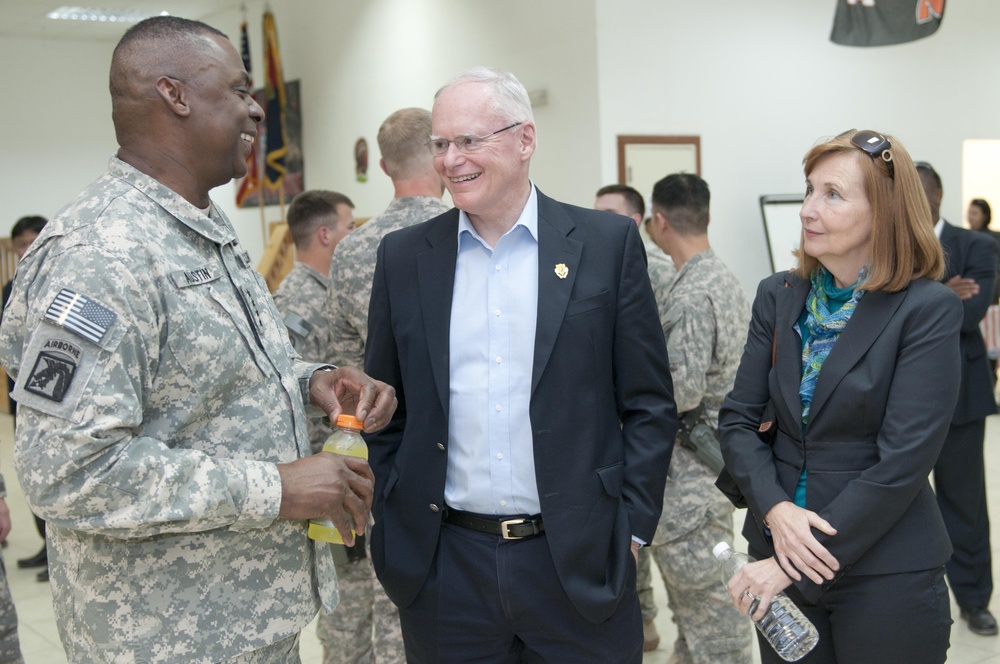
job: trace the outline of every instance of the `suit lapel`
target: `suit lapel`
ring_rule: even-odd
[[[858,303],[857,308],[833,347],[823,365],[817,381],[810,413],[810,421],[815,421],[832,392],[844,377],[868,351],[893,316],[905,297],[907,289],[893,293],[874,291],[865,293]]]
[[[778,290],[776,297],[776,327],[775,331],[777,379],[783,402],[792,421],[800,421],[802,409],[799,391],[802,376],[801,351],[802,345],[801,338],[795,328],[803,309],[810,285],[808,280],[795,277],[789,272],[785,278],[785,287]]]
[[[450,320],[457,255],[458,209],[453,209],[437,223],[430,224],[426,238],[429,248],[416,256],[418,285],[421,310],[434,381],[444,412],[448,414],[450,357],[449,350]]]
[[[563,207],[538,191],[538,304],[531,389],[533,393],[550,357],[561,326],[574,284],[581,258],[583,243],[567,237],[576,225]],[[567,270],[556,269],[563,264]]]

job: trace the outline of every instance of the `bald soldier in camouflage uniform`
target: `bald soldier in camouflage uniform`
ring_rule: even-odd
[[[647,270],[656,301],[660,320],[665,320],[668,293],[676,272],[671,258],[651,240],[644,228],[645,203],[640,192],[631,186],[620,184],[611,184],[600,188],[596,193],[594,209],[612,212],[631,218],[639,226],[647,256]],[[648,652],[657,649],[661,640],[654,621],[658,613],[654,597],[651,573],[651,555],[647,546],[639,549],[637,571],[637,589],[643,621],[643,650]]]
[[[668,293],[666,315],[663,321],[678,412],[684,414],[704,405],[700,420],[715,432],[723,397],[732,389],[750,317],[750,308],[739,281],[710,248],[707,235],[710,195],[706,182],[693,174],[674,174],[658,182],[653,189],[650,236],[672,259],[679,270]],[[711,552],[716,542],[733,542],[732,505],[714,485],[716,474],[679,441],[675,446],[664,496],[664,510],[651,549],[665,583],[678,634],[670,664],[748,664],[752,661],[753,625],[732,606],[718,573],[718,564]]]
[[[330,269],[335,248],[354,227],[353,211],[354,205],[348,197],[337,192],[321,190],[308,190],[297,195],[289,207],[286,221],[296,249],[296,261],[291,271],[286,275],[273,295],[274,302],[287,328],[292,345],[303,359],[315,362],[322,361],[328,352],[329,330],[324,314],[328,295]],[[308,425],[310,442],[313,453],[319,452],[332,431],[329,421],[324,418],[310,420]]]
[[[394,390],[358,372],[299,361],[260,275],[255,272],[228,219],[210,201],[208,190],[246,173],[245,161],[264,113],[252,97],[239,53],[223,34],[201,23],[164,15],[135,24],[115,48],[111,70],[113,116],[120,149],[103,175],[51,220],[23,259],[0,330],[0,360],[17,379],[14,396],[19,402],[14,464],[31,509],[47,520],[53,607],[69,662],[298,662],[298,632],[312,620],[321,602],[332,609],[337,600],[336,576],[327,546],[316,546],[306,537],[306,519],[327,515],[345,532],[364,529],[373,478],[366,462],[326,453],[309,457],[305,402],[332,414],[354,411],[372,431],[384,425],[394,408]]]
[[[430,112],[419,108],[405,108],[392,113],[381,125],[378,135],[381,169],[392,179],[395,197],[385,211],[370,220],[343,240],[335,250],[327,308],[331,342],[326,360],[330,363],[363,366],[370,294],[378,244],[386,233],[425,221],[449,210],[441,200],[444,188],[426,144],[431,132]],[[406,661],[397,609],[388,598],[376,578],[369,559],[337,566],[341,583],[341,605],[330,615],[321,615],[316,631],[324,646],[324,664],[358,664],[372,662],[392,664]]]

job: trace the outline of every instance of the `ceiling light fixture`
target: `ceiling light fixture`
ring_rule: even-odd
[[[89,21],[107,23],[136,23],[144,19],[158,14],[154,12],[135,10],[118,10],[72,6],[64,6],[51,11],[47,14],[48,18],[58,20]],[[165,10],[157,15],[169,15]]]

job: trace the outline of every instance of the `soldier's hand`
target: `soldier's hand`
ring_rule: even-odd
[[[343,412],[354,413],[357,419],[364,423],[364,430],[368,432],[380,430],[388,424],[397,407],[397,402],[394,388],[386,383],[372,379],[360,370],[352,367],[341,367],[330,371],[321,370],[313,373],[309,386],[311,402],[321,408],[328,414],[331,422],[335,424],[336,417]]]
[[[374,479],[372,471],[364,459],[339,455],[328,452],[321,452],[286,464],[277,464],[282,486],[282,495],[279,515],[284,518],[295,519],[330,518],[343,537],[345,544],[352,545],[354,540],[351,529],[360,534],[364,533],[372,502]]]

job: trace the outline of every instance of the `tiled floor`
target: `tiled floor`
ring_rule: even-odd
[[[54,622],[51,598],[48,584],[36,582],[34,570],[16,569],[16,559],[33,555],[41,545],[11,465],[12,447],[11,418],[0,414],[0,469],[6,478],[8,489],[7,501],[14,526],[8,539],[9,545],[2,553],[7,565],[8,579],[19,616],[21,645],[26,664],[59,664],[67,662]],[[959,621],[953,626],[949,662],[956,664],[1000,664],[1000,637],[982,637],[973,634]],[[995,516],[993,542],[1000,542],[1000,504],[1000,415],[989,418],[987,428],[986,459],[992,512]],[[656,622],[662,638],[660,649],[645,655],[644,664],[664,664],[668,660],[675,634],[668,610],[662,607]],[[302,661],[307,664],[320,664],[322,657],[322,649],[315,635],[315,622],[303,634],[301,651]],[[665,594],[658,578],[654,578],[658,606],[665,607]],[[996,556],[994,575],[1000,581],[1000,556]],[[1000,600],[995,599],[990,609],[1000,617]],[[742,523],[742,514],[737,514],[738,523]],[[957,618],[957,608],[953,606],[953,615]],[[738,548],[743,548],[743,542],[737,542]]]

